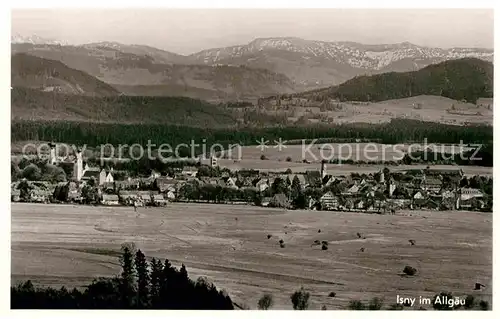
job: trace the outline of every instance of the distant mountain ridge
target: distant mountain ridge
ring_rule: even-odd
[[[357,75],[366,75],[385,72],[396,72],[413,71],[432,64],[448,60],[472,57],[493,62],[493,50],[489,49],[461,48],[446,49],[423,47],[406,42],[397,44],[368,45],[352,42],[331,42],[307,40],[293,37],[284,38],[261,38],[244,45],[204,50],[190,56],[201,63],[210,64],[241,64],[251,67],[263,67],[286,75],[291,79],[307,87],[321,86],[338,84]]]
[[[72,68],[84,71],[107,83],[123,89],[126,94],[175,94],[197,98],[216,100],[221,99],[251,99],[276,94],[288,94],[340,84],[357,76],[378,74],[388,72],[405,72],[418,70],[429,65],[449,60],[465,58],[475,58],[492,62],[494,55],[493,49],[465,48],[442,49],[420,46],[407,42],[393,44],[369,45],[345,41],[333,42],[306,40],[294,37],[278,37],[274,38],[258,38],[245,45],[208,49],[186,56],[144,45],[127,45],[115,42],[103,42],[72,46],[57,44],[48,40],[27,38],[22,44],[22,38],[13,39],[12,52],[20,52],[60,61]],[[224,76],[216,67],[227,66]],[[245,69],[236,69],[242,65]]]

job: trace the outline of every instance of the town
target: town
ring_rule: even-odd
[[[162,206],[170,202],[197,202],[227,204],[243,204],[277,208],[388,213],[392,214],[406,209],[492,211],[492,178],[484,176],[465,176],[461,169],[436,169],[432,168],[403,170],[385,168],[374,174],[361,174],[354,172],[346,176],[334,176],[328,173],[328,162],[317,163],[317,169],[294,174],[289,169],[282,172],[260,172],[256,170],[233,171],[218,166],[218,159],[214,156],[204,159],[166,163],[163,171],[152,168],[147,175],[133,176],[130,171],[107,167],[91,166],[83,160],[82,153],[77,151],[73,157],[61,158],[56,156],[55,144],[51,144],[51,151],[48,159],[23,160],[18,164],[13,163],[12,202],[92,204],[97,205]]]

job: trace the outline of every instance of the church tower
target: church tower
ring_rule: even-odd
[[[76,181],[80,181],[82,177],[84,172],[83,165],[83,161],[82,152],[79,150],[77,150],[76,153],[76,160],[74,164],[74,171],[73,169],[74,178]]]

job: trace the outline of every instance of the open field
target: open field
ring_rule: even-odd
[[[282,172],[290,168],[293,173],[301,173],[311,170],[320,170],[320,162],[306,164],[308,163],[286,162],[286,161],[251,159],[237,161],[220,159],[217,164],[223,168],[227,168],[231,170],[253,169],[265,172],[274,172],[278,171]],[[328,173],[335,176],[345,175],[349,175],[353,172],[361,174],[375,173],[383,169],[386,165],[370,165],[330,164],[327,165]],[[493,167],[471,166],[441,165],[429,165],[434,169],[462,169],[466,176],[482,175],[489,176],[493,176]],[[424,169],[428,165],[399,165],[397,166],[386,166],[392,171],[399,171],[411,169]]]
[[[312,141],[289,145],[285,144],[281,149],[276,146],[277,141],[269,141],[266,147],[262,148],[258,145],[252,146],[233,147],[224,154],[230,159],[240,159],[245,160],[252,159],[259,160],[263,154],[268,160],[282,161],[286,161],[288,156],[294,162],[305,160],[312,162],[318,162],[323,159],[328,160],[348,159],[356,161],[398,161],[402,159],[407,152],[414,152],[425,149],[431,149],[437,152],[449,154],[459,154],[474,149],[465,145],[461,145],[427,144],[391,144],[369,143],[312,143]]]
[[[290,294],[302,285],[311,293],[311,309],[320,309],[323,304],[330,309],[344,309],[349,300],[355,298],[367,300],[373,297],[384,297],[386,305],[395,303],[397,293],[406,297],[432,297],[436,292],[451,291],[457,296],[474,294],[491,302],[492,268],[492,214],[465,212],[435,212],[421,211],[403,212],[397,216],[313,211],[289,211],[243,206],[199,204],[172,204],[165,208],[140,208],[137,215],[132,208],[59,205],[44,205],[13,203],[11,221],[12,281],[31,279],[40,284],[79,286],[89,283],[92,277],[111,276],[120,273],[116,254],[122,242],[133,242],[150,257],[168,258],[176,267],[185,264],[191,277],[206,276],[220,288],[226,289],[234,301],[245,303],[254,309],[260,296],[267,292],[272,293],[275,299],[274,309],[291,309]],[[415,277],[405,277],[400,275],[405,265],[411,265],[419,270]],[[328,240],[330,249],[322,251],[319,246],[311,246],[314,240]],[[486,285],[485,291],[473,291],[475,281]],[[278,239],[284,239],[286,248],[279,248]],[[334,299],[327,296],[332,290],[338,294]],[[362,233],[367,239],[358,239],[356,232]],[[409,245],[408,239],[416,240],[416,246]]]
[[[466,122],[493,125],[493,111],[486,108],[440,96],[426,95],[421,95],[408,98],[389,100],[378,102],[365,102],[361,103],[343,102],[333,102],[338,105],[339,109],[335,111],[329,111],[319,112],[319,108],[296,107],[290,119],[296,120],[302,116],[308,117],[311,122],[316,122],[318,116],[329,119],[336,123],[384,123],[396,118],[402,118],[435,122],[458,125],[462,125]]]

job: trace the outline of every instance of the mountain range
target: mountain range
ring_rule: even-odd
[[[423,47],[406,42],[397,44],[375,45],[368,45],[351,42],[330,42],[307,40],[293,37],[275,38],[259,38],[247,44],[222,48],[209,49],[189,55],[182,55],[143,45],[130,45],[113,42],[103,42],[80,45],[66,45],[63,41],[48,40],[38,37],[23,38],[15,35],[12,39],[12,53],[23,53],[61,62],[71,68],[85,72],[110,85],[126,95],[178,95],[209,100],[251,100],[259,97],[298,92],[340,84],[355,77],[390,72],[405,72],[418,70],[429,65],[444,61],[465,58],[475,58],[493,62],[493,49],[457,48],[447,49]]]

